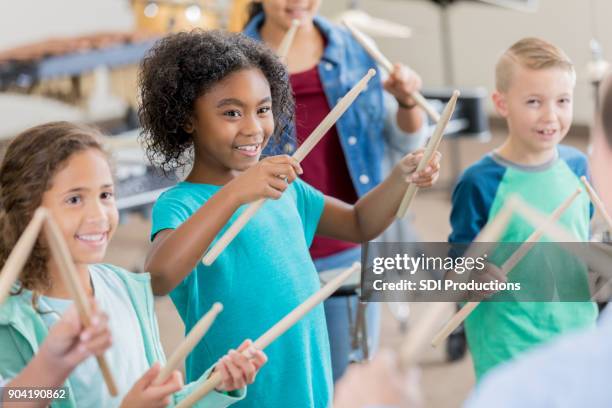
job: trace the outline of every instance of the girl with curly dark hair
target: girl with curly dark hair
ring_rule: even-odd
[[[140,119],[143,129],[142,140],[150,161],[168,172],[192,163],[193,150],[197,148],[192,129],[186,127],[192,125],[197,113],[196,100],[202,95],[210,91],[221,81],[231,74],[244,70],[252,69],[260,72],[269,88],[269,100],[262,106],[274,127],[276,136],[281,134],[293,119],[293,100],[287,80],[287,72],[277,59],[262,46],[255,43],[240,35],[230,35],[217,31],[195,31],[191,33],[180,33],[160,41],[143,61],[139,80],[141,104],[139,110]]]
[[[305,173],[304,180],[323,193],[352,204],[381,182],[395,164],[406,154],[422,144],[428,128],[424,124],[424,113],[409,95],[420,89],[421,80],[418,74],[401,64],[395,64],[392,72],[385,80],[383,71],[368,83],[368,88],[348,110],[302,163]],[[293,20],[298,20],[300,24],[287,57],[288,68],[296,105],[295,138],[283,138],[280,144],[288,154],[295,149],[329,111],[335,102],[370,69],[377,68],[376,63],[344,27],[335,24],[318,14],[323,0],[254,0],[248,5],[249,21],[243,30],[244,34],[265,44],[274,49],[278,48]],[[361,348],[355,348],[348,328],[357,317],[358,303],[357,294],[330,297],[324,304],[331,346],[333,376],[335,380],[340,377],[351,360],[364,358]],[[324,274],[329,271],[347,267],[361,258],[361,246],[352,242],[316,236],[310,248],[310,252],[318,272]],[[380,310],[377,303],[370,303],[366,309],[368,344],[371,355],[376,352],[379,334]],[[380,239],[390,242],[406,242],[416,239],[414,231],[405,219],[389,227]]]
[[[134,274],[112,265],[100,264],[117,225],[118,213],[114,200],[112,171],[97,131],[88,127],[64,122],[55,122],[29,129],[11,141],[0,168],[0,263],[4,264],[10,252],[37,208],[42,206],[57,223],[71,254],[84,289],[103,312],[96,315],[100,321],[95,331],[84,335],[97,338],[94,344],[87,344],[88,338],[75,338],[82,331],[68,328],[65,324],[81,325],[70,313],[72,302],[57,265],[50,257],[44,239],[37,242],[12,294],[0,308],[0,375],[6,379],[15,379],[9,385],[29,383],[22,377],[32,378],[32,365],[41,368],[41,362],[55,361],[53,376],[47,377],[42,369],[40,383],[31,386],[46,386],[52,377],[61,381],[50,385],[59,386],[66,380],[67,398],[51,402],[52,407],[164,407],[185,398],[199,383],[183,385],[180,373],[176,371],[161,385],[152,384],[165,360],[160,342],[148,274]],[[232,352],[215,367],[225,378],[218,391],[203,400],[199,406],[214,407],[227,406],[243,397],[245,383],[251,381],[265,357],[261,351],[254,351],[256,359],[250,362],[239,353]],[[119,395],[114,397],[109,394],[95,360],[87,357],[94,353],[106,356],[119,389]],[[71,338],[76,345],[89,346],[91,351],[73,350]],[[50,351],[47,336],[54,332],[55,347]],[[64,338],[64,345],[58,343],[58,336]],[[114,338],[111,348],[109,328]]]
[[[308,249],[315,233],[356,242],[364,242],[378,235],[392,220],[405,190],[407,177],[421,186],[430,186],[438,176],[438,156],[422,174],[413,174],[422,153],[406,156],[388,179],[353,206],[324,195],[298,178],[302,171],[296,160],[286,155],[271,156],[260,160],[261,153],[273,136],[282,132],[294,113],[286,70],[269,49],[239,34],[194,31],[171,35],[159,41],[144,60],[140,77],[142,104],[140,114],[149,157],[168,168],[179,167],[191,159],[193,165],[185,180],[161,195],[153,209],[152,246],[144,268],[151,273],[154,292],[159,295],[170,293],[188,331],[214,301],[221,301],[225,308],[210,332],[196,347],[187,361],[187,379],[199,377],[207,365],[214,363],[228,343],[261,334],[321,286]],[[332,381],[328,340],[323,307],[317,307],[268,348],[270,362],[249,390],[247,398],[241,403],[243,407],[328,407],[332,398]],[[211,266],[202,265],[200,259],[219,233],[224,231],[244,209],[243,205],[260,199],[269,199]]]

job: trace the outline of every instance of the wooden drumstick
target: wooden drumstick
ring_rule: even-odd
[[[525,241],[521,245],[504,263],[501,268],[501,272],[504,276],[508,274],[532,248],[546,232],[548,225],[556,223],[562,215],[571,205],[577,197],[581,194],[582,190],[579,188],[562,202],[544,221],[537,224],[535,229]],[[445,325],[433,338],[432,343],[433,347],[438,347],[473,311],[482,302],[478,301],[472,301],[465,304]]]
[[[509,199],[496,216],[486,224],[474,240],[466,252],[467,256],[473,257],[476,250],[476,243],[489,243],[496,242],[507,226],[514,211],[515,206],[514,201]],[[474,306],[469,306],[473,303],[477,304],[477,302],[468,302],[445,325],[434,337],[431,344],[435,347],[451,334],[454,329],[459,325],[464,314],[470,311]]]
[[[601,273],[607,275],[608,279],[612,279],[612,271],[610,271],[610,265],[612,257],[612,249],[606,244],[595,242],[588,243],[588,250],[584,251],[584,246],[578,246],[574,243],[580,243],[587,244],[577,239],[575,235],[569,231],[563,226],[556,223],[551,224],[547,224],[545,228],[545,234],[551,237],[558,243],[574,254],[588,260],[589,266],[594,265],[596,270]],[[539,225],[545,217],[542,213],[527,204],[518,198],[514,198],[515,204],[515,212],[523,217],[525,220],[533,225]]]
[[[533,208],[518,197],[513,197],[514,205],[514,211],[526,220],[526,221],[535,226],[542,226],[545,235],[551,236],[557,242],[581,242],[574,235],[563,227],[555,223],[544,223],[547,218],[543,213]]]
[[[159,385],[163,383],[173,371],[193,349],[206,333],[214,321],[216,317],[223,309],[222,304],[217,302],[211,308],[196,324],[190,331],[186,338],[181,343],[176,350],[168,360],[166,364],[162,369],[153,383],[153,385]]]
[[[446,303],[442,302],[438,302],[432,304],[425,312],[423,316],[412,326],[404,338],[400,350],[400,368],[404,370],[416,363],[418,354],[425,348],[430,338],[431,334],[435,329],[448,307]]]
[[[607,223],[609,231],[612,231],[612,219],[605,207],[605,206],[599,197],[594,189],[590,184],[585,176],[582,176],[580,179],[584,185],[589,196],[591,200]]]
[[[374,43],[350,23],[346,20],[343,20],[343,23],[347,28],[356,40],[377,63],[390,73],[394,70],[393,64],[381,53]],[[422,94],[418,92],[410,93],[411,98],[429,115],[434,122],[439,122],[440,116],[436,110],[430,105]]]
[[[556,223],[549,223],[544,228],[544,233],[552,238],[559,244],[566,247],[567,250],[585,258],[589,259],[589,265],[594,265],[598,271],[602,272],[612,279],[612,273],[610,270],[610,260],[612,257],[612,251],[608,245],[595,242],[588,243],[588,249],[586,252],[580,247],[572,244],[584,242],[580,240],[563,226]],[[545,219],[544,215],[518,198],[514,198],[515,204],[515,212],[521,215],[525,220],[533,225],[538,225],[542,223],[541,219]]]
[[[353,266],[347,269],[337,276],[280,320],[255,341],[253,345],[256,349],[262,350],[283,334],[310,311],[330,296],[354,273],[360,270],[360,263],[355,263]],[[222,375],[215,371],[205,382],[195,389],[193,393],[179,403],[175,408],[185,408],[190,407],[209,393],[221,383],[222,379]]]
[[[47,215],[44,230],[52,257],[56,263],[59,270],[71,294],[83,325],[87,327],[91,324],[91,316],[92,312],[88,298],[79,279],[77,271],[66,243],[59,227],[50,215]],[[96,357],[99,366],[108,389],[111,396],[118,396],[118,391],[114,379],[105,358],[101,355]]]
[[[316,145],[365,88],[368,82],[376,73],[375,69],[370,69],[366,75],[344,96],[295,152],[292,157],[301,162],[306,156]],[[207,266],[211,265],[260,208],[265,203],[266,199],[260,199],[249,205],[244,211],[219,239],[205,255],[202,261]]]
[[[41,227],[46,217],[46,210],[41,207],[36,210],[32,218],[9,255],[0,273],[0,304],[2,304],[9,293],[13,284],[17,279],[21,271],[26,263],[31,252],[38,238]]]
[[[449,122],[456,105],[457,99],[460,94],[458,90],[455,90],[445,108],[440,119],[437,124],[433,134],[427,144],[426,149],[421,160],[420,161],[415,172],[420,172],[426,168],[434,153],[438,148],[444,134],[445,129]],[[418,191],[418,187],[414,183],[410,183],[397,211],[396,216],[399,219],[405,216],[412,200]]]
[[[294,39],[296,33],[299,27],[300,23],[298,19],[292,19],[291,26],[283,38],[279,46],[277,53],[278,57],[284,62],[286,62],[287,56]]]
[[[560,218],[567,209],[571,206],[574,201],[583,191],[579,188],[563,201],[550,215],[545,222],[538,226],[537,225],[534,231],[525,241],[503,264],[501,269],[505,276],[510,272],[541,238],[545,233],[547,224],[552,224],[557,223]]]

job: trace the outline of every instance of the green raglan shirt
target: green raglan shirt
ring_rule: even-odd
[[[538,166],[524,166],[511,163],[492,152],[466,170],[459,180],[453,192],[451,218],[452,231],[448,241],[454,243],[470,243],[490,219],[494,218],[510,195],[516,194],[533,207],[549,215],[581,185],[579,178],[584,175],[588,176],[587,158],[576,149],[559,145],[556,156],[551,162]],[[596,305],[591,302],[495,302],[481,302],[465,322],[466,335],[474,363],[477,379],[481,378],[488,370],[562,333],[594,325],[597,315]],[[532,250],[508,275],[509,281],[522,281],[544,294],[548,291],[563,294],[589,293],[586,272],[567,257],[544,257]],[[580,240],[588,242],[590,217],[592,210],[587,194],[581,194],[563,214],[558,221]],[[533,232],[533,226],[515,215],[498,241],[521,243]],[[552,282],[542,271],[563,270],[563,281]],[[500,265],[511,253],[498,254],[494,263]]]

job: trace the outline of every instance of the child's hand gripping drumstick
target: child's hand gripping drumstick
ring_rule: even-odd
[[[330,296],[354,273],[360,269],[360,265],[356,262],[352,267],[347,269],[333,279],[327,284],[307,299],[268,330],[254,342],[253,347],[258,350],[262,350],[270,344],[289,329],[306,314]],[[222,380],[222,374],[217,372],[210,377],[190,395],[178,404],[176,408],[186,408],[190,407],[205,396],[219,385]]]
[[[34,387],[43,388],[57,388],[62,386],[76,367],[86,359],[93,355],[100,355],[111,346],[112,338],[107,322],[108,318],[105,313],[97,310],[95,301],[91,299],[92,308],[94,312],[91,326],[85,328],[81,322],[74,304],[69,307],[57,322],[50,329],[43,343],[24,369],[4,387],[4,407],[47,407],[53,400],[52,394],[36,399],[36,403],[30,404],[20,402],[8,403],[9,398],[8,393],[9,389]]]
[[[189,354],[210,328],[216,317],[223,309],[222,304],[217,302],[211,308],[193,327],[188,334],[168,360],[166,364],[161,370],[153,382],[153,385],[160,385],[166,381],[166,380],[184,359]]]
[[[56,263],[64,281],[65,281],[79,313],[80,320],[85,327],[89,327],[91,323],[92,310],[86,294],[79,280],[77,271],[71,256],[67,245],[58,226],[51,216],[47,214],[44,232],[53,259]],[[119,395],[115,382],[108,365],[103,355],[98,355],[96,358],[109,392],[113,396]]]
[[[455,90],[445,108],[432,136],[427,144],[425,152],[416,170],[417,173],[425,169],[429,163],[434,153],[438,148],[445,131],[456,105],[457,99],[459,95],[459,91]],[[409,207],[412,200],[418,191],[418,187],[413,183],[409,184],[409,185],[396,214],[397,219],[404,217]]]
[[[393,65],[364,34],[350,24],[348,21],[344,20],[343,23],[351,33],[352,35],[376,62],[385,69],[388,73],[392,73],[395,70]],[[438,113],[419,92],[414,92],[409,95],[414,101],[418,105],[428,114],[435,123],[440,122],[440,116]]]
[[[591,200],[606,222],[608,227],[608,230],[612,232],[612,218],[607,211],[603,203],[593,188],[588,181],[584,175],[580,179],[584,185],[589,196]]]
[[[67,282],[80,315],[80,319],[85,327],[90,326],[92,313],[90,304],[79,282],[66,244],[57,226],[45,209],[39,207],[8,258],[1,273],[0,290],[0,300],[3,301],[12,284],[16,280],[36,241],[42,225],[45,224],[45,233],[54,259]],[[97,358],[103,375],[111,395],[117,395],[117,388],[103,356],[99,355]]]
[[[293,41],[296,33],[299,27],[300,22],[296,19],[293,19],[290,28],[285,35],[282,40],[277,51],[277,55],[282,61],[286,63],[287,57]]]
[[[292,157],[299,162],[302,161],[353,102],[364,89],[369,81],[376,73],[375,69],[370,69],[366,75],[346,94],[315,129],[296,151]],[[266,200],[262,198],[250,204],[204,256],[203,263],[208,266],[212,264],[221,253],[262,206]]]
[[[439,323],[447,309],[447,304],[443,302],[438,302],[431,304],[424,314],[410,329],[407,333],[402,342],[400,352],[400,367],[404,372],[416,363],[418,354],[424,349],[430,338],[431,334]]]
[[[504,277],[512,270],[540,239],[545,233],[549,225],[555,224],[574,201],[583,191],[579,188],[559,205],[544,222],[540,222],[532,233],[524,242],[504,263],[501,268],[501,273]],[[438,347],[473,311],[481,302],[473,301],[465,304],[445,325],[433,338],[432,343],[433,347]]]

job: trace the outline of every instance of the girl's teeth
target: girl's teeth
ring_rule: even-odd
[[[257,149],[257,145],[250,145],[248,146],[237,146],[237,149],[247,151],[256,151]]]
[[[97,234],[95,235],[79,235],[78,238],[85,241],[89,241],[94,242],[103,240],[104,234]]]

